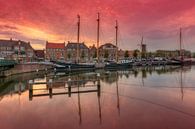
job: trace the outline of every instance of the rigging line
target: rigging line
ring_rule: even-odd
[[[70,25],[69,23],[69,28],[68,26],[67,30],[66,34],[67,32],[66,41],[68,41],[70,40],[70,36],[72,36],[72,32],[71,32],[73,29],[73,23],[72,21]]]
[[[68,41],[71,41],[72,40],[74,35],[75,35],[76,25],[75,26],[76,21],[74,20],[71,25],[70,28],[68,35]]]

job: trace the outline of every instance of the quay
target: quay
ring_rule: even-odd
[[[18,64],[14,64],[13,67],[10,67],[0,71],[0,77],[5,77],[14,75],[26,73],[43,72],[43,71],[45,72],[49,72],[53,67],[54,66],[50,64],[38,63],[40,62],[35,62],[33,63]]]
[[[96,63],[94,66],[94,68],[84,68],[80,67],[72,69],[68,68],[67,69],[68,65],[65,67],[54,64],[56,63],[46,62],[33,62],[21,64],[17,64],[13,62],[11,63],[7,63],[7,65],[1,66],[0,75],[0,77],[6,77],[10,76],[15,75],[26,73],[35,73],[39,74],[40,72],[45,73],[55,73],[53,74],[63,73],[68,74],[87,71],[94,71],[100,69],[110,70],[129,69],[133,69],[137,67],[142,67],[157,66],[161,66],[172,65],[176,66],[191,65],[195,64],[195,63],[194,59],[192,62],[188,62],[183,64],[181,62],[177,61],[156,61],[154,62],[150,61],[146,61],[132,62],[130,66],[128,67],[115,67],[112,69],[107,69],[105,66],[106,63]]]

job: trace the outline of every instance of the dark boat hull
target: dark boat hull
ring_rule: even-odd
[[[79,71],[94,70],[95,69],[95,65],[87,64],[82,64],[70,63],[58,62],[54,62],[58,65],[62,66],[64,67],[55,67],[55,70],[58,72],[70,72]]]
[[[116,63],[110,63],[105,65],[105,69],[115,70],[116,69],[127,69],[132,67],[132,63],[120,63],[122,64]]]

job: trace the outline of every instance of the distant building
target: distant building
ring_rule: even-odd
[[[0,40],[0,57],[7,59],[16,60],[20,62],[28,62],[34,60],[35,54],[34,55],[34,50],[31,45],[30,42],[27,42],[18,40],[14,40],[10,39],[11,40]]]
[[[65,58],[65,43],[52,43],[47,41],[46,44],[46,59],[49,60],[64,60]]]
[[[157,50],[156,52],[156,56],[163,57],[175,58],[180,56],[180,50]],[[191,52],[183,49],[182,51],[182,55],[185,57],[191,57]]]
[[[106,44],[100,46],[99,49],[99,51],[100,55],[99,53],[100,59],[101,60],[106,60],[104,59],[111,60],[115,60],[116,58],[116,53],[117,47],[114,45],[110,43],[106,43]]]
[[[45,51],[43,50],[34,50],[36,59],[39,60],[45,60]]]
[[[85,45],[84,41],[83,43],[79,43],[69,42],[68,43],[66,46],[66,60],[68,61],[75,62],[77,58],[77,46],[79,46],[79,56],[80,60],[78,61],[83,62],[85,62],[89,60],[89,48]]]

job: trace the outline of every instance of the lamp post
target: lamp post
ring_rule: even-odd
[[[18,45],[18,54],[17,52],[18,56],[17,55],[18,59],[18,63],[19,63],[20,57],[19,58],[20,50],[20,46],[21,42],[19,40]]]

